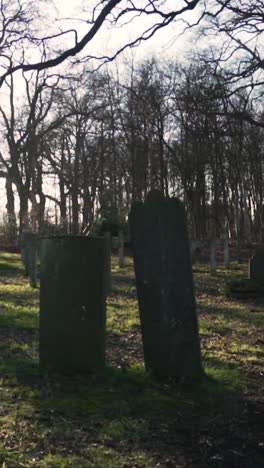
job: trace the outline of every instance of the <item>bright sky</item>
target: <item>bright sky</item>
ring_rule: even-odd
[[[155,56],[157,59],[174,58],[178,61],[182,60],[185,54],[195,49],[196,45],[195,41],[196,37],[194,31],[189,31],[178,37],[185,25],[181,22],[177,22],[159,31],[150,39],[142,43],[137,47],[129,49],[114,62],[112,66],[121,65],[124,59],[129,63],[133,57],[134,62],[143,58]],[[71,0],[53,0],[53,6],[48,7],[44,0],[39,0],[38,7],[43,15],[43,11],[47,14],[41,22],[40,27],[36,34],[39,37],[48,36],[58,32],[60,27],[63,30],[76,29],[78,34],[78,41],[87,33],[89,27],[86,22],[91,16],[89,13],[98,0],[77,0],[74,2]],[[79,56],[91,55],[95,55],[99,56],[106,55],[110,56],[123,45],[133,40],[136,34],[140,33],[140,29],[145,28],[147,24],[145,19],[137,18],[133,22],[122,27],[116,28],[110,27],[106,24],[99,32]],[[54,41],[49,42],[50,46],[62,51],[73,46],[75,37],[73,32],[71,32]],[[21,79],[20,73],[15,73],[17,101],[19,101],[24,89],[24,83]],[[27,59],[32,62],[38,61],[38,49],[28,51]],[[7,94],[4,86],[0,90],[1,105],[5,104]],[[192,22],[198,13],[189,12],[185,15],[185,19]],[[166,6],[171,3],[171,7],[175,6],[175,0],[166,0]],[[134,2],[138,5],[140,1],[144,2],[147,0],[137,0]],[[179,0],[177,4],[184,4],[183,0]],[[68,65],[66,63],[62,65],[63,69]],[[51,55],[55,56],[56,52]]]
[[[176,40],[177,36],[184,26],[183,23],[175,23],[156,33],[154,37],[143,43],[133,51],[135,58],[141,58],[144,56],[156,55],[157,57],[162,56],[164,59],[164,54],[168,56],[176,55],[178,60],[186,51],[195,47],[194,33],[190,32],[185,34]],[[85,49],[84,54],[99,55],[110,55],[122,45],[132,40],[148,23],[143,18],[137,19],[133,23],[127,24],[123,27],[119,28],[111,28],[106,25],[95,37]],[[78,40],[87,32],[87,22],[74,22],[72,18],[81,18],[86,21],[89,17],[89,12],[94,4],[98,3],[93,0],[78,0],[73,3],[72,0],[54,0],[54,4],[58,11],[58,15],[62,18],[62,25],[63,29],[70,29],[74,27],[78,30]],[[188,12],[184,18],[189,21],[192,22],[198,13]],[[74,35],[71,32],[67,37],[71,44],[73,44]],[[175,0],[166,0],[166,4],[170,5],[175,8]],[[179,7],[186,2],[178,1]],[[139,4],[138,0],[134,3]]]

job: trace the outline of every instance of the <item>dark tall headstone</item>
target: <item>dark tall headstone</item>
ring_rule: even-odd
[[[264,246],[256,249],[256,251],[249,261],[249,278],[254,280],[260,284],[264,285]]]
[[[105,362],[106,307],[107,269],[109,243],[107,239],[71,236],[47,238],[41,240],[40,298],[40,365],[61,371],[72,372],[79,372],[95,370],[103,367]]]
[[[133,251],[139,307],[143,338],[144,356],[146,369],[151,371],[158,376],[193,377],[200,375],[202,371],[192,272],[189,246],[184,209],[182,203],[176,198],[164,199],[161,193],[157,191],[150,191],[145,203],[134,203],[130,213],[130,228]]]

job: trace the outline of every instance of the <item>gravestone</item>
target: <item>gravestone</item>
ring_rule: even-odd
[[[124,268],[125,266],[124,249],[124,234],[122,230],[120,230],[119,233],[119,241],[118,256],[118,260],[119,268]]]
[[[28,252],[26,246],[26,234],[28,233],[23,232],[20,234],[19,245],[20,243],[21,255],[21,259],[24,266],[25,271],[24,272],[25,276],[28,277]]]
[[[204,247],[204,243],[202,240],[196,239],[191,239],[193,240],[189,241],[190,246],[191,260],[192,264],[194,264],[198,261],[200,257]]]
[[[176,198],[165,199],[160,192],[154,190],[149,193],[145,203],[134,203],[129,216],[130,230],[133,249],[137,291],[143,339],[144,356],[146,369],[161,377],[194,377],[200,375],[202,371],[192,272],[189,243],[187,233],[185,214],[182,203]]]
[[[210,262],[211,272],[213,275],[216,271],[217,267],[216,250],[216,239],[211,239],[210,244]]]
[[[106,295],[108,271],[109,242],[107,238],[95,238],[76,236],[63,236],[65,237],[43,238],[41,243],[40,292],[40,365],[61,371],[70,372],[82,372],[94,370],[104,367],[105,359],[106,311]]]
[[[224,263],[225,267],[229,268],[230,258],[229,241],[227,237],[225,240],[224,238]]]
[[[22,261],[24,265],[25,271],[25,276],[29,278],[30,286],[34,288],[37,287],[37,263],[39,247],[39,238],[37,234],[32,232],[22,232],[20,240]]]
[[[264,285],[264,247],[261,247],[257,248],[254,254],[250,259],[249,262],[249,278],[254,280],[260,284]]]

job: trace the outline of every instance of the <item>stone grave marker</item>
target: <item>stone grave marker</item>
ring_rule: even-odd
[[[264,285],[264,246],[262,247],[257,248],[253,256],[250,258],[249,263],[249,279],[253,279],[257,282],[262,285]]]
[[[25,276],[29,278],[30,286],[34,288],[37,287],[37,264],[39,249],[39,244],[40,242],[38,234],[33,232],[26,232],[21,233],[20,246],[21,244],[21,255],[22,261],[24,265],[25,271]]]
[[[190,253],[184,208],[181,202],[175,198],[165,199],[159,191],[154,190],[149,193],[145,203],[134,203],[129,216],[130,230],[133,249],[137,291],[143,339],[144,356],[146,369],[161,377],[188,377],[192,378],[201,374],[202,370],[192,272]]]
[[[41,245],[40,292],[40,365],[60,371],[71,372],[83,372],[95,370],[104,367],[105,359],[106,311],[106,297],[108,273],[109,242],[107,238],[96,238],[76,236],[64,236],[64,237],[42,238]]]

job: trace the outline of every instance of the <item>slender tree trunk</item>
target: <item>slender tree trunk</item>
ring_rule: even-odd
[[[7,176],[5,185],[6,191],[7,203],[6,205],[7,213],[8,231],[10,239],[15,239],[17,234],[16,229],[17,231],[16,224],[15,203],[14,193],[13,192],[12,183],[11,179]]]

